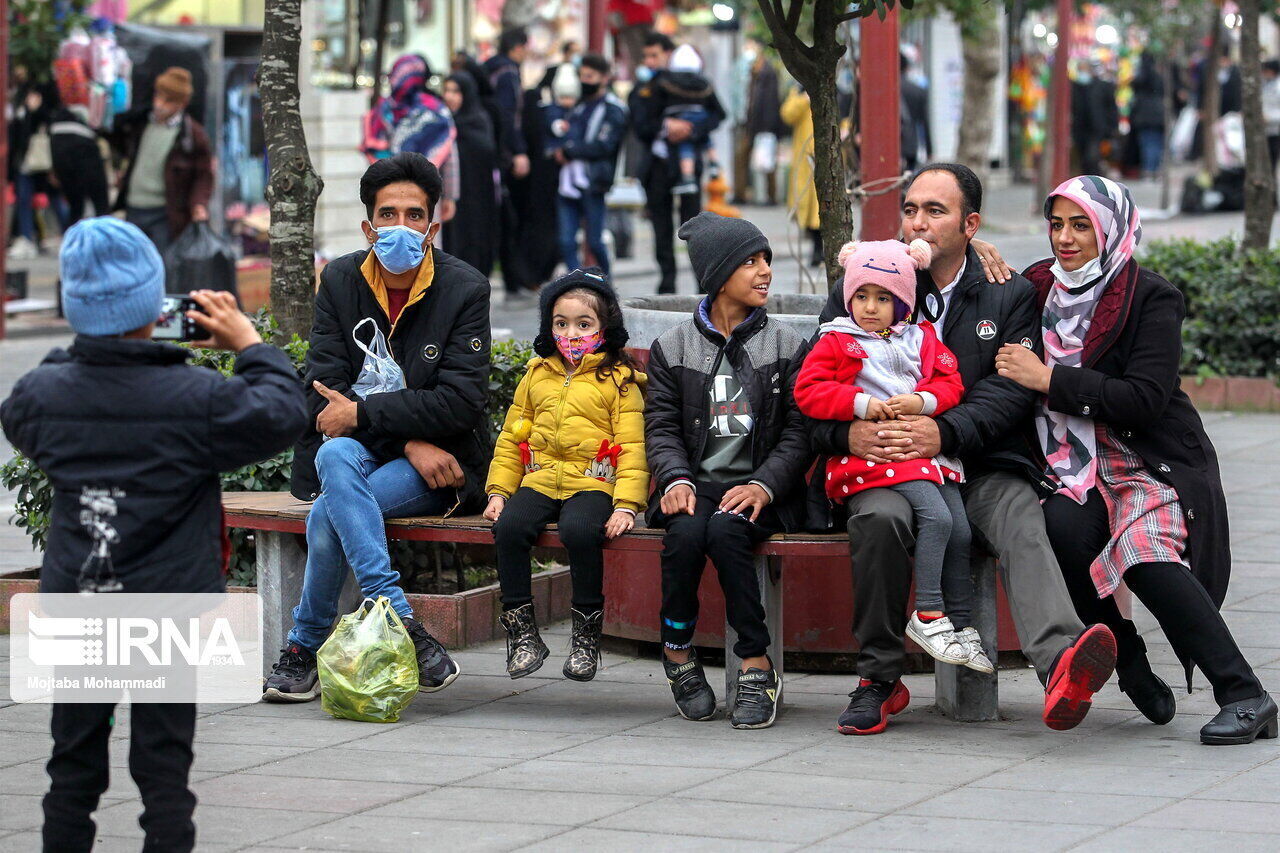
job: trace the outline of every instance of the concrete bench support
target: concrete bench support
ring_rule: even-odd
[[[293,625],[293,610],[301,598],[306,562],[305,540],[301,534],[259,530],[255,532],[258,590],[263,602],[263,647],[264,673],[270,673],[272,665],[278,661],[279,654]],[[339,600],[337,611],[338,616],[354,611],[361,601],[361,594],[353,573],[348,569]]]
[[[987,675],[967,668],[940,663],[935,665],[936,704],[943,714],[955,720],[966,722],[991,721],[999,719],[998,706],[998,680],[996,674]],[[973,561],[973,583],[974,587],[972,616],[973,624],[982,636],[988,657],[995,663],[999,660],[996,641],[998,626],[997,614],[996,561],[986,555]]]
[[[775,556],[757,555],[754,560],[759,588],[771,641],[768,652],[771,661],[779,676],[783,676],[783,592],[781,572],[781,558]],[[725,708],[731,708],[736,694],[736,684],[742,661],[733,651],[738,635],[726,618],[725,631]],[[778,696],[778,710],[782,711],[782,697]]]

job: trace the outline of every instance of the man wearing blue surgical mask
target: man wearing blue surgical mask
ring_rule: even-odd
[[[368,216],[361,226],[370,248],[338,258],[324,268],[316,298],[306,377],[312,427],[296,447],[292,478],[293,496],[313,503],[307,522],[308,555],[302,595],[278,663],[264,685],[264,700],[283,702],[309,701],[319,694],[315,655],[337,615],[339,597],[350,566],[364,598],[387,597],[405,624],[417,652],[421,691],[442,690],[458,676],[459,668],[412,614],[389,557],[383,518],[479,512],[489,451],[482,437],[489,365],[489,281],[472,267],[432,246],[440,227],[433,217],[443,189],[440,174],[426,157],[412,152],[373,162],[360,181],[360,197]],[[383,382],[371,381],[380,353],[396,364],[381,363]]]

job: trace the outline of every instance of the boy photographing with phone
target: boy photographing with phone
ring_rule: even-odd
[[[234,377],[186,364],[190,350],[150,340],[164,300],[164,268],[156,248],[137,227],[112,217],[83,220],[67,231],[60,254],[63,306],[76,338],[69,350],[54,349],[37,368],[22,377],[0,408],[0,423],[8,440],[46,474],[55,489],[47,545],[39,579],[41,593],[215,593],[225,590],[224,537],[218,475],[289,449],[308,423],[300,381],[286,355],[264,342],[228,292],[196,291],[190,295],[200,308],[186,314],[208,333],[201,346],[237,352]],[[194,796],[188,788],[196,710],[191,703],[133,704],[129,769],[142,795],[145,850],[190,851],[195,845]],[[88,851],[96,838],[91,815],[108,786],[108,742],[114,722],[114,704],[59,703],[52,710],[51,788],[44,798],[43,846],[46,851]],[[85,520],[84,502],[107,492],[113,501],[109,538]]]

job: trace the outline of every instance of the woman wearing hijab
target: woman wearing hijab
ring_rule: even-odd
[[[1091,174],[1064,181],[1045,202],[1053,258],[1034,264],[1023,274],[1037,286],[1043,309],[1044,364],[1030,348],[1031,341],[1003,346],[996,360],[998,373],[1042,395],[1035,423],[1038,443],[1058,491],[1043,503],[1047,529],[1078,612],[1085,621],[1105,623],[1116,635],[1118,684],[1144,716],[1156,724],[1170,723],[1176,711],[1173,692],[1150,668],[1143,642],[1131,620],[1122,616],[1113,595],[1122,580],[1153,614],[1188,673],[1197,665],[1211,683],[1220,711],[1200,732],[1205,744],[1241,744],[1277,736],[1277,708],[1246,661],[1218,610],[1226,594],[1231,558],[1226,507],[1216,454],[1193,405],[1178,384],[1184,299],[1169,282],[1132,259],[1142,233],[1137,212],[1127,187]]]
[[[457,158],[453,157],[455,134],[455,127],[449,110],[442,98],[428,87],[431,71],[427,60],[421,55],[409,54],[400,57],[393,63],[388,79],[390,95],[380,98],[364,118],[362,151],[370,162],[407,151],[423,154],[440,170],[443,183],[441,204],[436,216],[442,223],[451,220],[460,191]]]
[[[497,251],[499,211],[497,176],[498,172],[498,155],[492,120],[482,105],[478,85],[470,73],[463,71],[449,75],[444,85],[443,97],[452,112],[457,132],[455,147],[460,176],[460,194],[454,218],[444,226],[445,247],[448,252],[469,264],[486,276],[491,273]]]

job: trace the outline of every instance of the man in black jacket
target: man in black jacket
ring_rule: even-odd
[[[0,422],[9,441],[47,474],[54,488],[49,534],[40,577],[41,593],[219,593],[225,589],[224,539],[219,474],[285,451],[305,427],[306,414],[297,374],[284,353],[264,343],[229,293],[194,292],[211,347],[237,352],[234,377],[186,364],[191,351],[150,340],[164,297],[164,270],[158,251],[137,227],[108,216],[82,221],[67,231],[61,251],[63,307],[77,338],[69,350],[54,349],[39,367],[22,377],[0,409]],[[144,803],[143,825],[147,850],[190,851],[195,844],[194,797],[188,787],[196,714],[195,704],[142,702],[133,696],[129,766]],[[108,786],[108,746],[115,703],[56,703],[52,712],[53,751],[47,766],[52,785],[44,800],[44,851],[89,851],[96,836],[91,815]]]
[[[431,246],[440,226],[432,217],[442,189],[440,174],[427,158],[411,152],[372,163],[361,179],[360,196],[369,216],[362,229],[373,248],[333,260],[322,273],[308,355],[308,399],[315,426],[296,447],[292,487],[296,498],[315,501],[307,521],[308,558],[302,594],[281,658],[263,687],[265,700],[303,702],[318,696],[315,653],[327,637],[337,613],[339,595],[350,564],[364,597],[386,596],[401,617],[418,652],[420,690],[431,692],[447,687],[460,672],[443,647],[414,618],[389,557],[383,518],[478,511],[489,457],[483,419],[489,371],[489,282],[471,267]],[[391,382],[369,385],[374,337],[386,338]]]
[[[962,403],[937,417],[909,416],[890,424],[817,422],[812,439],[817,452],[831,454],[851,453],[874,462],[930,458],[940,453],[962,459],[965,469],[964,499],[970,522],[1000,563],[1003,584],[1023,647],[1047,689],[1044,720],[1053,729],[1077,726],[1087,712],[1091,696],[1109,678],[1115,659],[1114,639],[1104,625],[1084,628],[1075,613],[1046,533],[1038,499],[1054,490],[1033,461],[1022,432],[1030,417],[1035,395],[996,372],[994,361],[999,347],[1008,341],[1039,350],[1039,314],[1032,285],[1018,275],[1002,285],[989,284],[971,242],[980,224],[981,184],[971,169],[959,164],[926,165],[907,187],[903,207],[903,236],[928,241],[934,252],[930,270],[920,272],[919,302],[932,317],[939,336],[957,357],[966,392]],[[874,734],[883,731],[890,715],[904,710],[910,697],[901,681],[914,530],[912,511],[905,499],[888,488],[864,491],[851,500],[848,522],[856,597],[853,630],[860,647],[857,665],[862,679],[838,725],[845,734]],[[821,316],[825,323],[843,310],[837,290]]]

